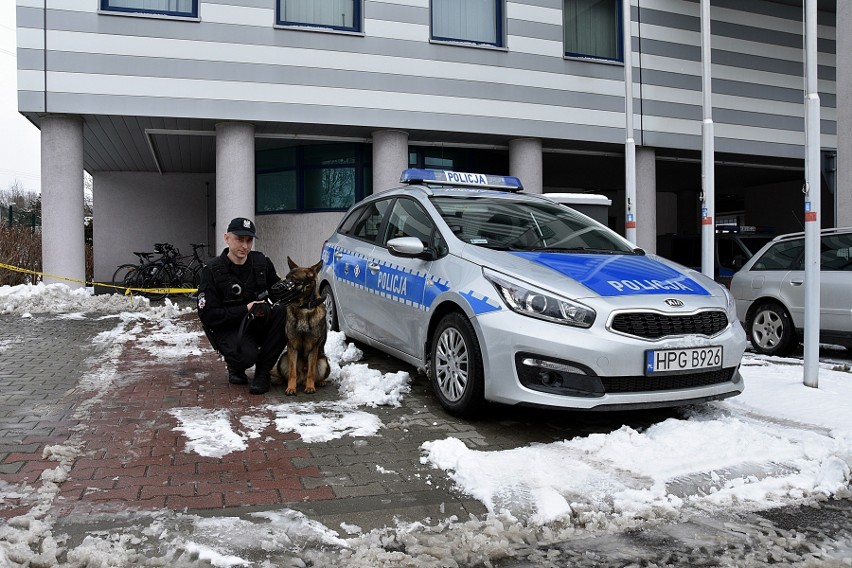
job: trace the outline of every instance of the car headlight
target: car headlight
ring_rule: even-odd
[[[556,297],[547,293],[534,289],[527,285],[486,273],[485,277],[494,285],[501,297],[510,309],[520,314],[556,323],[586,328],[590,327],[594,321],[596,314],[594,310],[580,303],[565,299]]]
[[[732,317],[733,320],[736,320],[736,302],[733,296],[727,288],[723,286],[722,288],[725,295],[728,314]]]

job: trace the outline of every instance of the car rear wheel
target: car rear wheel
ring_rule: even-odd
[[[330,286],[326,285],[321,289],[321,296],[325,305],[326,311],[326,320],[327,326],[330,331],[339,331],[339,328],[335,300],[332,292]]]
[[[484,403],[484,377],[481,350],[472,325],[465,317],[457,313],[449,313],[441,319],[432,337],[429,370],[433,389],[443,408],[453,415],[472,417],[480,411]]]
[[[757,352],[768,355],[787,355],[798,343],[791,316],[783,306],[773,303],[768,303],[760,306],[754,313],[749,322],[748,328],[749,336],[753,347]]]

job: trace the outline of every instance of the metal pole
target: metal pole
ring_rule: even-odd
[[[632,33],[631,0],[623,0],[622,4],[623,12],[623,40],[625,95],[625,156],[626,198],[625,209],[626,213],[625,222],[625,236],[634,246],[637,242],[636,229],[636,163],[635,144],[633,128],[633,91],[632,68]]]
[[[715,212],[715,185],[714,168],[715,164],[714,125],[712,114],[711,31],[710,0],[701,0],[702,98],[703,115],[702,128],[702,172],[701,213],[701,247],[702,273],[711,279],[715,277],[715,226],[714,222]]]
[[[806,86],[805,109],[805,174],[806,180],[804,188],[805,242],[805,274],[804,285],[805,289],[804,322],[804,385],[818,388],[819,360],[820,282],[820,224],[819,213],[821,206],[820,120],[820,101],[818,91],[817,58],[817,0],[806,0],[805,31],[805,66]]]

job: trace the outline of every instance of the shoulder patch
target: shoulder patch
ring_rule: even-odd
[[[205,294],[206,293],[202,292],[198,294],[197,299],[197,306],[199,310],[203,310],[206,305],[206,299]]]

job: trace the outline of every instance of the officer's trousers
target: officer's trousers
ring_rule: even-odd
[[[270,371],[286,346],[286,307],[282,305],[275,305],[265,316],[251,318],[245,323],[241,338],[239,326],[220,329],[210,330],[215,340],[215,347],[224,358],[227,364],[236,370],[244,370],[255,365],[255,375],[259,371],[266,372]]]

